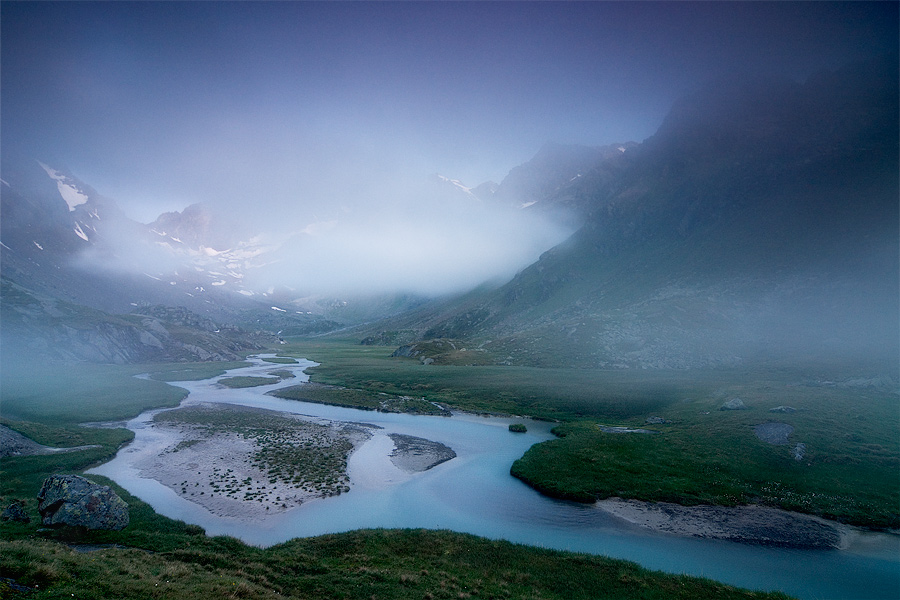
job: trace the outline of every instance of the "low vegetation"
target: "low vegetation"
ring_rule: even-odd
[[[363,410],[371,410],[383,412],[431,415],[449,415],[447,410],[422,398],[415,398],[408,396],[399,396],[388,394],[384,392],[368,392],[363,390],[311,383],[274,390],[268,394],[280,398],[307,402],[336,405]]]
[[[516,474],[549,494],[584,500],[611,495],[692,503],[763,502],[870,526],[897,527],[897,487],[890,476],[900,464],[896,417],[896,392],[880,384],[777,372],[693,374],[669,373],[642,374],[536,370],[514,367],[433,367],[389,358],[390,348],[333,343],[306,342],[292,346],[293,353],[325,363],[311,374],[330,385],[308,386],[314,401],[354,404],[361,398],[415,398],[473,410],[531,415],[564,421],[555,429],[560,438],[535,446],[513,467]],[[230,538],[207,538],[198,527],[167,519],[110,481],[93,477],[113,487],[130,505],[131,525],[120,533],[41,528],[34,498],[44,478],[52,472],[77,472],[110,458],[133,435],[128,430],[81,428],[76,422],[124,419],[150,407],[175,405],[185,393],[153,379],[187,379],[220,374],[216,365],[160,367],[152,380],[133,378],[148,367],[83,367],[19,375],[3,388],[4,423],[44,444],[55,446],[100,445],[73,453],[5,458],[0,466],[0,504],[22,501],[33,522],[0,524],[0,576],[32,590],[27,597],[179,597],[244,596],[442,598],[480,597],[605,598],[785,598],[781,595],[747,592],[702,579],[652,573],[627,562],[520,546],[445,531],[364,531],[296,540],[263,551]],[[803,462],[793,459],[792,445],[773,446],[754,437],[752,425],[770,420],[793,425],[792,440],[807,444]],[[305,461],[273,443],[271,452],[256,457],[279,479]],[[235,430],[257,426],[260,435],[270,435],[276,423],[220,422],[195,414],[198,426]],[[605,433],[598,424],[657,430],[657,435]],[[747,410],[722,412],[718,408],[731,397],[742,397]],[[70,544],[117,545],[89,553],[75,552]],[[797,409],[792,413],[770,413],[768,409],[786,404]],[[178,450],[188,450],[201,436],[188,436]],[[14,597],[16,590],[3,583],[2,597]],[[183,424],[193,417],[187,412],[178,415]]]
[[[390,358],[391,348],[353,344],[347,341],[297,341],[290,349],[322,365],[308,370],[313,381],[387,393],[416,393],[428,400],[465,410],[525,415],[562,421],[555,431],[560,438],[534,446],[513,466],[512,473],[550,496],[589,502],[611,496],[691,505],[705,503],[724,505],[760,503],[873,528],[900,528],[900,489],[894,476],[900,466],[900,424],[896,417],[898,401],[897,381],[867,372],[865,366],[801,365],[781,369],[759,364],[732,369],[671,371],[540,369],[524,367],[467,367],[424,365],[404,358]],[[766,422],[783,422],[794,428],[787,445],[771,445],[755,437],[753,427]],[[602,432],[600,424],[658,431],[659,435]],[[741,398],[746,410],[721,411],[721,405],[734,398]],[[796,444],[804,444],[803,459],[795,459]],[[790,406],[795,412],[769,412],[780,406]]]
[[[525,424],[519,423],[513,423],[515,424],[510,424],[508,428],[510,432],[519,433],[523,433],[527,432],[527,428]]]
[[[110,486],[130,505],[130,525],[122,531],[90,531],[67,527],[47,529],[40,524],[35,497],[44,478],[55,472],[77,472],[110,458],[133,435],[125,429],[86,428],[54,422],[57,413],[37,405],[32,412],[45,420],[25,421],[4,419],[4,423],[44,444],[56,446],[98,444],[102,447],[54,455],[6,457],[0,465],[0,505],[19,500],[31,518],[31,523],[0,522],[0,595],[4,598],[182,598],[241,597],[449,599],[484,597],[503,598],[687,598],[784,599],[784,594],[745,591],[706,579],[653,572],[626,561],[535,548],[445,531],[405,530],[369,530],[295,540],[267,549],[248,546],[231,537],[207,537],[201,528],[155,514],[151,507],[106,478],[92,475],[91,479]],[[52,387],[61,393],[53,399],[69,411],[67,422],[74,422],[82,410],[99,402],[114,403],[118,395],[111,386],[97,399],[90,394],[99,388],[74,378],[66,393],[61,381]],[[251,425],[244,419],[232,423],[226,415],[220,421],[182,411],[180,421],[197,420],[197,425],[235,429]],[[145,406],[135,405],[132,412],[169,402],[169,396],[140,393]],[[295,457],[260,456],[268,465],[295,464]],[[4,405],[25,406],[25,402],[4,390]],[[122,407],[109,407],[100,417],[121,413]],[[142,386],[158,389],[152,381],[134,379]],[[187,449],[199,440],[186,439],[180,450]],[[277,424],[254,423],[268,432]],[[120,375],[130,371],[120,367]]]
[[[459,599],[463,598],[628,599],[785,599],[781,593],[750,592],[704,579],[651,572],[632,563],[594,556],[552,551],[443,531],[407,530],[368,530],[296,540],[266,550],[247,546],[232,538],[191,535],[183,524],[172,523],[175,533],[145,539],[149,546],[101,549],[83,554],[60,542],[42,539],[0,541],[0,573],[32,591],[21,596],[35,599],[72,597],[113,598],[178,598],[182,599],[237,598]],[[127,534],[97,536],[96,542],[120,543]],[[8,586],[2,597],[15,597]]]
[[[265,362],[276,364],[296,364],[299,362],[293,358],[289,357],[268,357],[261,359]]]
[[[218,384],[230,388],[243,388],[254,387],[278,383],[281,379],[277,377],[240,376],[222,378],[217,381]]]
[[[354,446],[346,435],[328,425],[315,423],[272,411],[256,410],[243,410],[238,407],[219,408],[199,406],[190,406],[160,413],[153,418],[157,423],[189,427],[192,432],[191,437],[201,438],[186,440],[191,445],[197,445],[202,440],[233,433],[254,443],[254,450],[248,459],[251,465],[264,473],[270,484],[283,483],[300,490],[326,496],[334,496],[348,491],[347,459]],[[264,486],[255,485],[251,479],[239,480],[231,469],[213,468],[209,484],[214,494],[220,494],[230,498],[247,500],[268,499],[272,492]],[[182,491],[183,495],[193,495],[189,490],[190,482],[184,481]]]

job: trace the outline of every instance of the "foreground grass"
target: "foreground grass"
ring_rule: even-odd
[[[151,552],[135,548],[109,548],[87,553],[78,552],[58,542],[36,539],[0,541],[0,574],[34,590],[26,595],[36,599],[73,597],[106,598],[177,598],[181,599],[236,598],[458,599],[463,598],[625,599],[774,599],[787,598],[783,594],[745,591],[704,579],[651,572],[632,563],[593,556],[550,551],[444,531],[406,530],[366,530],[292,541],[266,550],[249,547],[231,538],[209,538],[184,534],[184,544],[178,548]]]

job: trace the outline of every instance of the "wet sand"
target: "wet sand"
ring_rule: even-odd
[[[654,503],[616,498],[597,501],[597,508],[633,524],[653,530],[683,536],[728,540],[751,544],[798,548],[845,548],[848,544],[848,538],[853,528],[813,516],[760,506],[723,507],[706,505],[696,506],[684,506],[668,503]]]

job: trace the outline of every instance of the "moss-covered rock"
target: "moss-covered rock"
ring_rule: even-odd
[[[46,479],[37,497],[39,502],[38,507],[44,525],[61,525],[80,526],[90,529],[100,529],[121,530],[129,524],[128,505],[114,492],[107,486],[102,486],[80,476],[55,474]]]

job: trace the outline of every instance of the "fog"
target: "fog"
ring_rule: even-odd
[[[879,4],[685,3],[9,3],[2,4],[2,147],[65,168],[119,204],[128,217],[149,224],[161,213],[203,202],[281,250],[279,261],[255,272],[254,285],[284,284],[335,292],[398,289],[432,294],[458,290],[487,280],[508,277],[568,234],[555,223],[446,195],[427,183],[436,172],[473,187],[489,180],[498,181],[548,142],[594,145],[643,140],[654,133],[675,100],[704,81],[736,70],[772,72],[798,79],[859,57],[893,49],[896,7]],[[138,246],[126,231],[109,266],[158,272],[179,266],[170,257]]]

